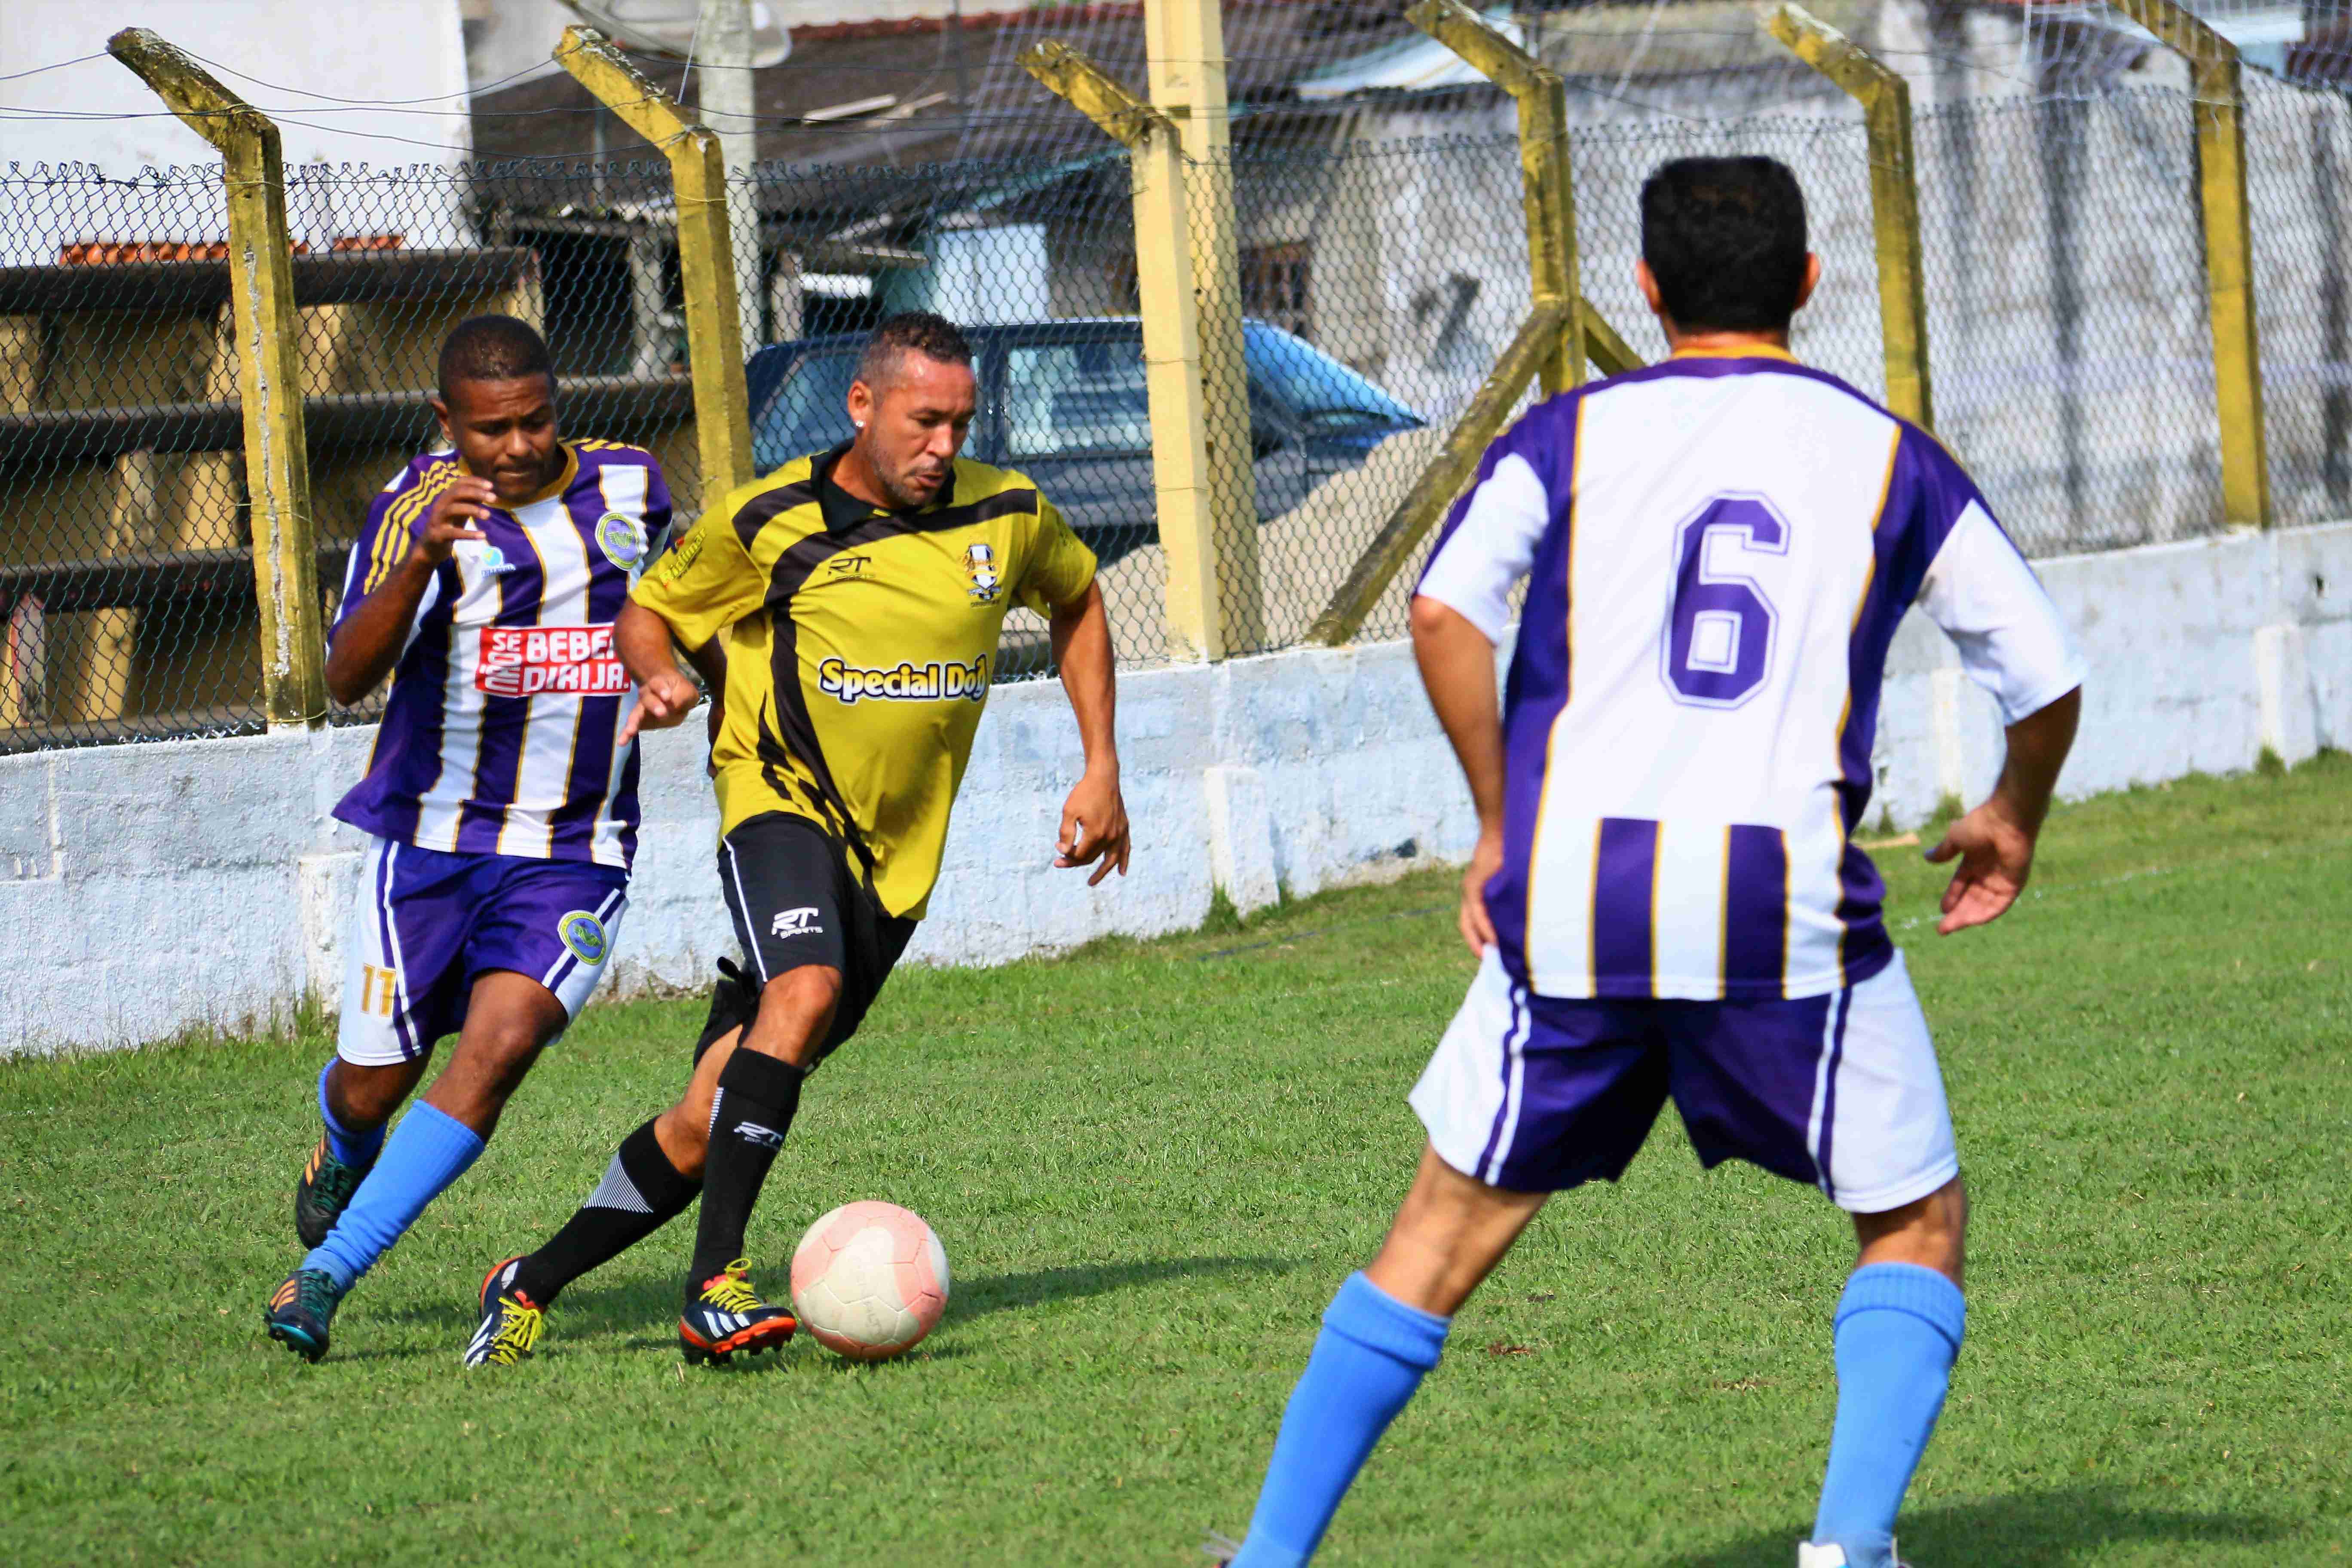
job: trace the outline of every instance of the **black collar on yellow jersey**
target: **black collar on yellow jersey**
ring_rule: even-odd
[[[953,466],[939,494],[923,506],[908,512],[894,512],[873,505],[848,492],[833,479],[833,471],[854,443],[844,442],[811,459],[810,485],[817,499],[825,532],[837,534],[869,518],[879,516],[910,517],[946,509],[954,503],[955,476]]]

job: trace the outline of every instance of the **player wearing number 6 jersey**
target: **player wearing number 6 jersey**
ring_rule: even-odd
[[[1704,1163],[1736,1156],[1818,1188],[1853,1215],[1861,1252],[1834,1317],[1840,1399],[1818,1512],[1800,1568],[1889,1568],[1896,1509],[1938,1413],[1962,1333],[1963,1193],[1938,1064],[1908,977],[1881,919],[1882,882],[1851,837],[1865,809],[1884,662],[1898,622],[1914,605],[1948,634],[2008,722],[2009,759],[1991,798],[1955,824],[1929,858],[1959,860],[1938,929],[1948,933],[1997,918],[2021,891],[2079,708],[2080,669],[2055,610],[1960,467],[1931,437],[1788,353],[1787,325],[1818,278],[1795,176],[1770,159],[1691,159],[1666,163],[1643,186],[1642,286],[1675,351],[1672,359],[1544,402],[1496,443],[1433,551],[1412,612],[1416,651],[1432,700],[1469,780],[1482,830],[1462,897],[1461,929],[1482,967],[1410,1100],[1429,1134],[1418,1176],[1378,1258],[1340,1289],[1286,1416],[1239,1563],[1254,1568],[1304,1563],[1380,1434],[1437,1359],[1453,1314],[1553,1192],[1621,1174],[1671,1096]],[[1492,658],[1517,580],[1528,584],[1506,697],[1497,704]]]
[[[359,886],[345,939],[346,970],[337,1054],[318,1079],[323,1131],[297,1185],[296,1231],[311,1251],[270,1299],[267,1331],[310,1361],[322,1356],[340,1298],[478,1154],[530,1064],[577,1013],[605,972],[623,912],[637,822],[633,685],[613,649],[613,623],[668,526],[671,502],[655,459],[636,447],[558,439],[553,368],[539,333],[517,319],[487,315],[459,324],[443,345],[435,409],[454,451],[415,458],[378,495],[352,551],[326,669],[332,694],[348,704],[394,677],[366,775],[334,813],[366,837]],[[459,1033],[449,1064],[385,1142],[384,1123],[420,1080],[437,1039]]]

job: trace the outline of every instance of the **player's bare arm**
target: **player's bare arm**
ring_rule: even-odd
[[[1427,693],[1469,784],[1480,825],[1477,843],[1464,876],[1459,920],[1461,934],[1475,957],[1495,943],[1495,931],[1485,906],[1484,889],[1503,859],[1504,741],[1495,668],[1495,646],[1476,625],[1441,600],[1417,595],[1412,601],[1410,624],[1417,662]]]
[[[658,614],[633,599],[625,605],[614,624],[614,651],[639,689],[639,701],[624,726],[621,738],[624,744],[642,731],[672,728],[682,721],[702,698],[694,681],[678,669],[672,653],[673,631]]]
[[[1056,868],[1096,866],[1087,885],[1098,885],[1115,867],[1122,877],[1127,873],[1130,850],[1129,827],[1121,793],[1115,738],[1115,658],[1099,584],[1091,581],[1083,594],[1067,605],[1055,607],[1051,618],[1051,647],[1080,732],[1085,760],[1084,773],[1065,802],[1056,845]]]
[[[1947,935],[1991,922],[2012,906],[2027,884],[2038,838],[2062,768],[2074,739],[2080,714],[2081,692],[2079,688],[2007,728],[2007,760],[1991,796],[1951,825],[1939,843],[1926,852],[1926,859],[1939,864],[1958,858],[1959,864],[1942,898],[1938,933]]]
[[[325,673],[327,686],[337,703],[356,704],[381,684],[397,661],[423,596],[437,568],[449,559],[457,542],[486,539],[478,525],[497,500],[490,481],[471,476],[458,478],[436,500],[414,531],[410,547],[392,574],[336,631],[331,642]]]

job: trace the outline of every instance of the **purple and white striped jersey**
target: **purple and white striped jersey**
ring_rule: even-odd
[[[645,449],[602,440],[566,441],[563,474],[530,501],[496,510],[480,524],[486,542],[460,542],[425,590],[399,660],[365,778],[336,806],[336,817],[383,838],[436,850],[629,866],[638,823],[636,749],[617,740],[637,696],[612,646],[612,623],[670,524],[671,501],[657,463]],[[463,469],[454,453],[417,457],[377,495],[351,557],[336,627],[398,566],[427,510]]]
[[[1934,439],[1832,377],[1769,353],[1677,358],[1543,401],[1494,444],[1433,551],[1417,591],[1450,605],[1499,642],[1516,580],[1530,579],[1506,693],[1506,856],[1485,892],[1506,968],[1532,992],[1551,996],[1754,1000],[1821,994],[1867,980],[1890,960],[1878,872],[1850,837],[1872,794],[1871,758],[1885,659],[1899,620],[1915,603],[1955,641],[1966,668],[2012,723],[2079,686],[2080,666],[2054,607],[1957,461]]]

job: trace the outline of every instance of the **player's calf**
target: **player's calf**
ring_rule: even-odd
[[[1957,1177],[1926,1197],[1885,1213],[1854,1216],[1863,1256],[1840,1300],[1832,1331],[1840,1401],[1815,1523],[1800,1568],[1897,1568],[1893,1530],[1904,1494],[1936,1426],[1965,1332],[1966,1306],[1958,1283],[1966,1198]]]
[[[424,1058],[373,1068],[356,1064],[333,1057],[319,1075],[317,1098],[323,1130],[299,1177],[294,1200],[296,1231],[305,1248],[316,1247],[324,1240],[376,1161],[385,1140],[385,1122],[415,1086],[425,1066]]]

